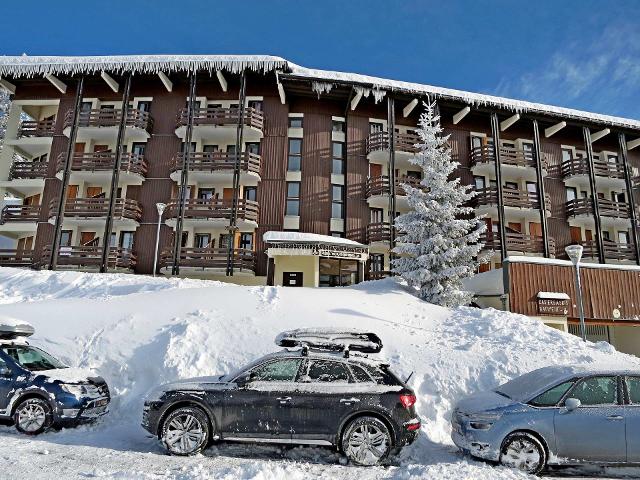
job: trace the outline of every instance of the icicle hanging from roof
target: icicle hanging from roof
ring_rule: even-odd
[[[354,86],[354,90],[358,93],[362,95],[363,97],[368,98],[372,93],[376,104],[382,101],[386,94],[386,90],[382,90],[377,85],[372,88],[367,88],[359,86]]]
[[[312,84],[312,91],[316,93],[318,97],[318,99],[320,98],[321,94],[328,94],[335,86],[335,84],[326,82],[313,81]]]

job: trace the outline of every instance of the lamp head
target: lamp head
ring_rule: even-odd
[[[577,265],[580,261],[582,257],[583,251],[583,245],[570,245],[565,248],[565,251],[574,265]]]
[[[156,203],[156,207],[159,215],[161,216],[163,213],[166,207],[166,204],[162,203]]]

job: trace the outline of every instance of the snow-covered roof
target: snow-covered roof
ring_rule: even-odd
[[[573,266],[572,262],[567,260],[552,259],[550,258],[525,256],[510,256],[505,259],[505,262],[518,263],[530,263],[551,265],[564,266]],[[604,264],[584,262],[580,262],[580,268],[593,268],[604,269],[621,270],[636,271],[640,272],[640,266],[635,265],[617,264]]]
[[[263,240],[267,243],[301,243],[324,244],[347,246],[363,248],[367,248],[366,245],[348,239],[317,234],[310,233],[296,232],[268,231],[263,234]]]
[[[537,298],[541,299],[560,300],[568,300],[570,299],[569,295],[563,292],[545,292],[541,291],[537,293]]]
[[[138,55],[116,56],[24,56],[0,56],[0,76],[29,77],[52,74],[98,73],[102,71],[144,73],[205,70],[211,71],[224,70],[235,74],[245,69],[264,73],[277,72],[284,77],[302,78],[311,81],[315,92],[319,95],[330,92],[333,87],[339,83],[352,85],[366,96],[372,93],[378,102],[387,91],[419,95],[424,95],[463,102],[471,106],[491,106],[518,112],[528,112],[555,116],[589,122],[602,123],[625,128],[640,129],[640,120],[600,114],[538,103],[417,83],[394,80],[360,74],[307,68],[288,61],[278,56],[260,55]]]

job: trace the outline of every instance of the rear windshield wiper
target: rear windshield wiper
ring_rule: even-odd
[[[494,392],[506,398],[510,399],[512,398],[508,395],[500,391],[496,390]]]

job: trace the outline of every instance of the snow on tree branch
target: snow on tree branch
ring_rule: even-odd
[[[9,110],[11,102],[9,93],[3,90],[0,90],[0,152],[2,149],[8,118]]]
[[[411,211],[398,217],[395,223],[398,234],[397,244],[393,251],[399,257],[392,260],[393,271],[402,277],[409,285],[419,289],[420,298],[428,302],[448,307],[463,305],[470,302],[472,295],[462,289],[462,279],[473,275],[478,265],[477,257],[482,247],[479,240],[486,227],[483,221],[474,215],[473,208],[466,206],[475,195],[470,186],[461,184],[459,178],[449,179],[460,164],[452,160],[448,140],[449,136],[444,136],[435,102],[428,101],[420,118],[418,133],[420,138],[419,151],[409,162],[422,168],[423,176],[419,187],[403,184]]]

